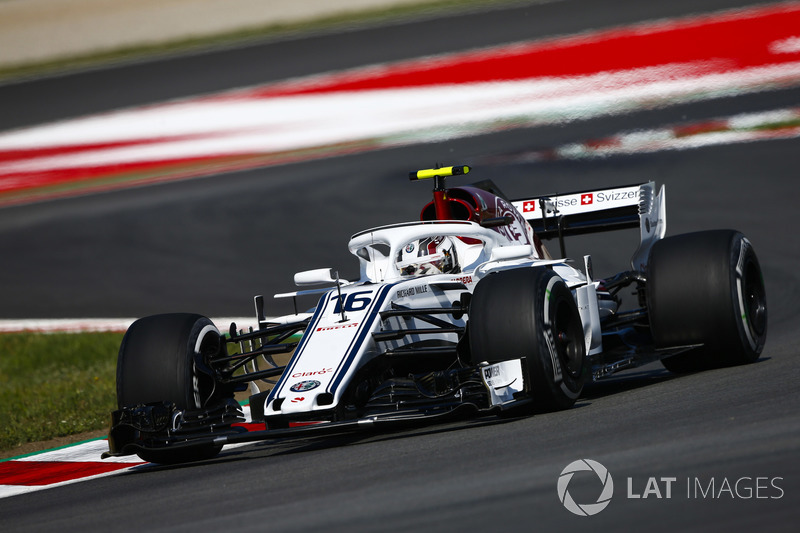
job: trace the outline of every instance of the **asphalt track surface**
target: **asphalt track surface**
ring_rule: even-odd
[[[407,182],[407,171],[439,161],[474,164],[476,179],[491,178],[512,198],[533,192],[602,187],[653,179],[668,186],[668,234],[723,227],[739,228],[752,240],[764,270],[769,302],[769,339],[761,359],[753,365],[675,377],[654,364],[590,387],[572,410],[520,419],[460,423],[392,434],[261,444],[226,451],[215,460],[178,467],[157,467],[0,500],[0,528],[4,531],[92,530],[113,525],[116,531],[223,529],[243,531],[342,530],[513,530],[794,531],[800,514],[800,421],[797,396],[798,316],[800,241],[796,234],[798,140],[781,140],[580,161],[514,162],[513,153],[610,135],[621,131],[798,105],[800,89],[786,89],[612,117],[330,159],[0,210],[0,247],[3,251],[2,316],[135,316],[164,311],[188,310],[215,316],[250,313],[252,294],[289,290],[293,271],[324,266],[356,271],[344,247],[349,236],[362,228],[415,218],[429,194],[426,184]],[[242,49],[0,87],[3,128],[300,74],[478,45],[504,42],[734,6],[734,2],[672,2],[668,7],[639,2],[577,2],[560,2],[475,15],[272,43]],[[608,508],[594,517],[574,517],[559,502],[555,485],[564,466],[583,457],[601,462],[613,476],[616,491]],[[598,240],[581,238],[568,242],[569,255],[594,254],[597,275],[624,269],[637,237],[624,231]],[[665,497],[663,478],[675,478],[671,498],[641,497],[651,477]],[[596,498],[597,486],[570,486],[575,500]],[[726,479],[731,487],[741,479],[738,496],[720,490]],[[270,53],[287,59],[280,66],[265,67]],[[713,480],[715,497],[699,495]],[[442,23],[459,31],[433,33]]]

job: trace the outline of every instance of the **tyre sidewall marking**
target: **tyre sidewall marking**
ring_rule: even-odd
[[[582,390],[582,386],[576,391],[572,390],[569,385],[569,380],[564,379],[560,361],[555,347],[554,324],[550,321],[551,307],[553,314],[557,313],[555,306],[559,303],[553,300],[553,292],[556,284],[564,281],[555,274],[550,279],[545,290],[545,297],[543,319],[543,328],[545,341],[552,361],[554,379],[553,384],[558,387],[565,396],[571,399],[576,399]]]
[[[740,323],[750,346],[753,351],[757,351],[758,347],[758,340],[753,338],[748,320],[744,299],[743,281],[744,275],[744,267],[747,256],[747,251],[750,246],[749,241],[743,236],[740,241],[739,252],[739,256],[735,271],[735,279],[738,302],[738,310],[736,320]]]
[[[552,290],[555,284],[561,280],[556,276],[552,276],[549,281],[545,289],[545,293],[543,309],[543,322],[542,327],[544,340],[551,358],[554,383],[557,384],[563,382],[563,376],[561,371],[561,367],[557,352],[555,348],[554,328],[550,318],[550,311],[552,304]]]
[[[201,330],[198,335],[195,343],[192,361],[192,373],[191,377],[192,381],[192,392],[196,409],[200,409],[203,404],[200,392],[200,384],[198,374],[197,362],[198,358],[202,357],[200,350],[206,335],[212,332],[218,336],[220,336],[219,330],[212,324],[206,324]],[[213,389],[209,396],[213,395]]]

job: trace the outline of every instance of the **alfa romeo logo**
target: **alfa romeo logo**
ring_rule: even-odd
[[[566,509],[579,516],[591,516],[597,514],[607,507],[613,495],[613,480],[607,469],[599,462],[589,459],[582,459],[573,462],[566,466],[559,476],[557,487],[559,499]],[[580,504],[575,502],[567,489],[575,473],[584,471],[593,472],[599,479],[602,484],[602,490],[595,503]]]
[[[303,392],[314,389],[321,385],[320,381],[314,380],[307,380],[295,384],[290,387],[291,392]]]

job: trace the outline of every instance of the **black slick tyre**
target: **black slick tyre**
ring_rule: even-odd
[[[202,409],[222,400],[227,392],[216,384],[213,375],[205,361],[220,352],[222,340],[219,331],[208,318],[196,314],[177,313],[150,316],[138,320],[131,325],[124,336],[118,356],[117,369],[117,400],[119,409],[155,402],[171,402],[184,411]],[[136,454],[145,461],[168,464],[212,458],[223,448],[219,445],[199,445],[187,448],[141,451]]]
[[[582,323],[572,294],[564,281],[551,270],[544,268],[522,268],[502,271],[489,275],[478,283],[471,300],[468,326],[471,364],[493,363],[525,357],[528,381],[535,408],[545,410],[559,410],[571,407],[581,394],[586,378],[585,342]]]
[[[764,347],[767,331],[767,314],[766,293],[759,262],[751,244],[741,233],[733,230],[713,230],[673,236],[657,242],[651,252],[647,275],[647,300],[650,325],[654,341],[658,349],[700,344],[705,346],[663,359],[662,363],[670,371],[681,373],[698,371],[718,367],[751,363],[758,359]]]

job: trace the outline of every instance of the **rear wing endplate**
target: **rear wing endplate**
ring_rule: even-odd
[[[651,246],[664,236],[666,228],[665,194],[663,185],[657,193],[654,182],[641,184],[625,186],[608,189],[592,190],[514,200],[512,204],[529,223],[540,239],[559,239],[562,257],[566,256],[564,238],[570,236],[640,227],[640,244],[632,259],[633,270],[645,271]]]

